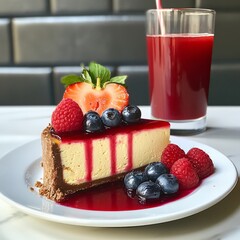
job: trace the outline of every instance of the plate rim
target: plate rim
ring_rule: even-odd
[[[122,211],[93,211],[74,209],[76,212],[80,211],[84,213],[92,215],[92,213],[96,213],[104,215],[107,213],[114,215],[116,212],[121,215],[123,213],[130,212],[137,216],[127,219],[122,218],[118,219],[105,218],[99,219],[95,218],[95,219],[90,218],[88,219],[84,218],[70,217],[59,215],[53,212],[45,212],[23,205],[14,199],[8,198],[10,197],[4,195],[1,190],[1,168],[0,171],[0,196],[2,199],[26,214],[37,217],[42,219],[60,223],[83,226],[96,227],[120,227],[139,226],[155,224],[167,222],[183,218],[195,214],[204,210],[214,205],[220,201],[228,195],[234,188],[238,180],[238,176],[236,168],[232,161],[219,151],[205,144],[201,143],[181,137],[175,136],[171,136],[170,141],[178,144],[182,141],[188,144],[194,144],[209,151],[212,151],[222,156],[225,160],[228,166],[232,171],[232,177],[231,182],[226,190],[216,198],[216,197],[211,201],[203,205],[194,207],[187,210],[179,211],[175,213],[168,214],[167,216],[151,215],[143,217],[137,217],[138,213],[146,212],[146,215],[154,209],[157,211],[164,206],[140,210]],[[30,146],[35,145],[41,147],[40,139],[35,139],[11,151],[0,158],[0,162],[5,161],[14,154],[25,149],[25,148],[32,149]],[[42,199],[43,202],[47,202],[55,205],[57,204],[38,195],[37,197]],[[191,196],[186,196],[184,199],[192,196],[201,186],[201,185],[189,195]],[[67,208],[71,213],[73,210],[73,208],[66,207],[58,204],[62,208]],[[38,159],[32,159],[31,163],[32,163]],[[211,176],[203,180],[204,181],[210,178],[211,180]],[[174,204],[174,202],[166,204],[167,205]],[[22,173],[22,176],[25,176],[25,173]],[[175,201],[177,202],[182,199]],[[26,184],[26,188],[28,187]]]

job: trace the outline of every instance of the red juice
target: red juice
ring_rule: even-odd
[[[148,61],[149,69],[150,91],[152,114],[154,117],[167,120],[187,120],[196,119],[205,116],[207,106],[211,64],[214,35],[212,34],[170,34],[166,35],[147,35]]]

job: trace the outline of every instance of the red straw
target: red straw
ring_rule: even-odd
[[[156,5],[157,9],[162,9],[162,1],[160,0],[156,0]]]

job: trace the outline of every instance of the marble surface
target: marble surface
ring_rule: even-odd
[[[187,239],[222,239],[231,240],[240,239],[240,181],[228,196],[216,205],[204,211],[189,217],[171,222],[142,227],[120,228],[95,228],[67,225],[43,220],[26,215],[13,207],[0,198],[0,240],[11,239],[42,239],[46,240],[59,239],[100,239],[129,239],[136,240],[146,239],[150,240],[155,239],[172,239],[176,240]],[[40,137],[41,130],[49,123],[51,114],[54,107],[50,106],[38,107],[0,107],[0,158],[9,152],[22,145]],[[208,145],[216,149],[226,155],[235,165],[240,177],[240,107],[209,107],[207,117],[207,131],[198,135],[183,137],[185,138],[200,142]],[[149,107],[142,107],[143,117],[150,117],[150,112]]]

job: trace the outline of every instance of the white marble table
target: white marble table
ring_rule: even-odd
[[[240,239],[240,183],[238,183],[232,192],[223,200],[211,208],[189,217],[171,222],[142,227],[120,228],[96,228],[66,225],[43,220],[29,216],[19,211],[1,199],[0,200],[0,239],[5,240],[16,239],[20,240],[25,239],[43,240],[62,239],[96,239],[100,240],[117,239],[129,239],[134,240],[149,239],[172,239],[176,240],[185,239]],[[49,123],[51,113],[54,107],[42,107],[0,107],[0,158],[9,152],[22,145],[40,137],[41,130]],[[226,155],[235,165],[240,176],[240,107],[208,107],[207,131],[198,135],[185,137],[211,146]],[[149,107],[142,107],[144,117],[150,117]]]

